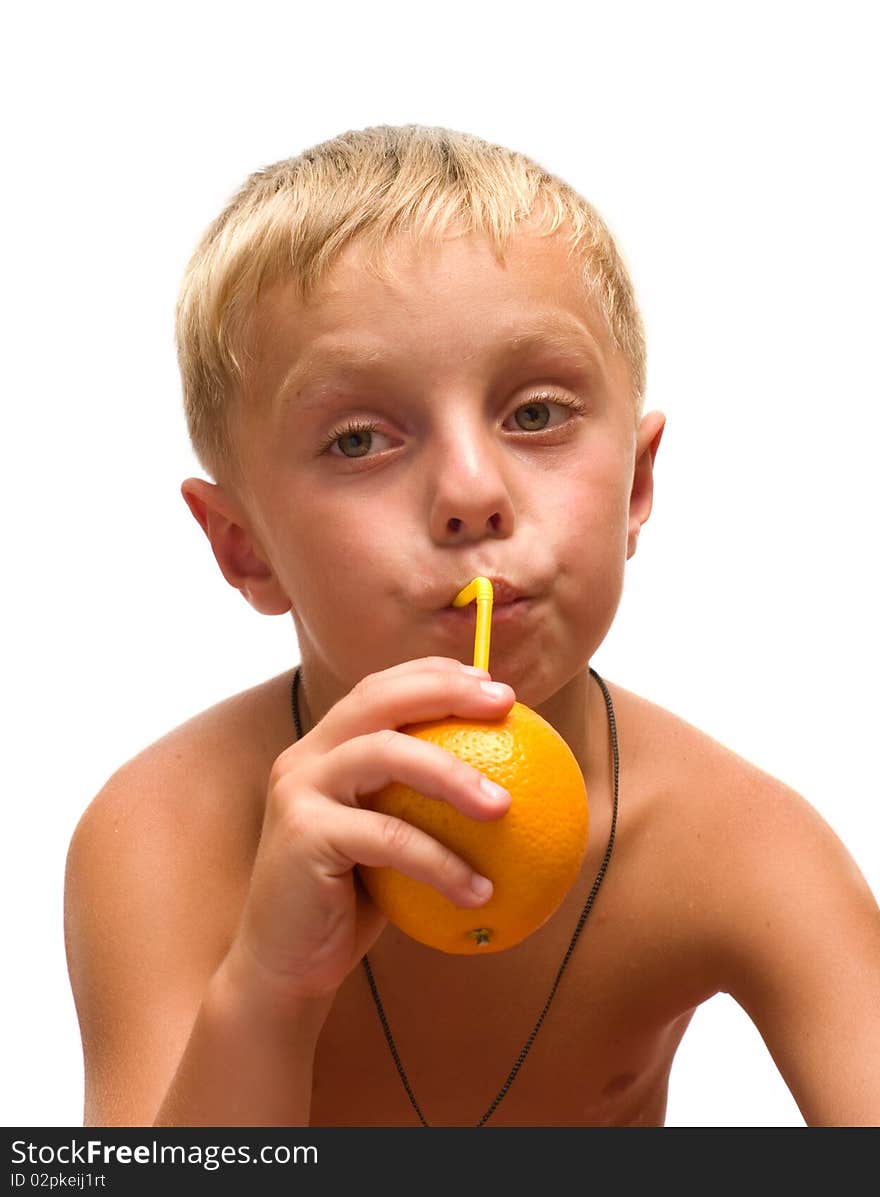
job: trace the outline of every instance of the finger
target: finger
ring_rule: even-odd
[[[335,705],[320,724],[321,730],[316,747],[323,751],[352,738],[389,728],[396,729],[408,724],[438,720],[454,717],[481,720],[500,719],[509,711],[516,697],[511,687],[465,670],[465,669],[423,668],[394,674],[388,671],[367,676],[358,683],[348,695]]]
[[[347,805],[369,805],[368,798],[395,780],[430,798],[445,801],[466,815],[482,821],[500,817],[509,808],[511,799],[508,791],[494,783],[481,772],[441,746],[398,731],[385,729],[349,740],[324,757],[310,783],[322,793]]]
[[[490,671],[478,668],[454,658],[434,655],[429,657],[408,659],[379,672],[387,676],[417,672],[427,669],[445,672],[462,672],[488,677]]]
[[[392,867],[412,878],[430,885],[460,908],[483,905],[492,894],[491,882],[478,873],[465,861],[425,832],[400,819],[375,812],[329,803],[323,822],[327,857],[325,866],[329,875],[341,875],[357,864],[372,867]]]

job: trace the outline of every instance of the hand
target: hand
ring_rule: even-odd
[[[411,723],[447,718],[500,719],[511,709],[515,695],[508,685],[491,694],[483,688],[491,675],[445,657],[413,660],[363,678],[307,735],[280,754],[271,771],[262,835],[240,924],[231,953],[259,982],[288,998],[329,998],[376,940],[387,921],[368,897],[354,871],[356,865],[390,866],[435,888],[459,907],[479,907],[492,895],[489,883],[478,893],[473,884],[480,881],[467,864],[427,834],[399,819],[362,808],[358,800],[397,780],[480,821],[500,817],[509,808],[510,795],[492,796],[480,788],[484,775],[444,749],[396,730]]]

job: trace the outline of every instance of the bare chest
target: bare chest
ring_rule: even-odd
[[[594,926],[584,930],[549,1006],[548,999],[578,913],[538,932],[539,941],[515,958],[519,948],[486,960],[448,958],[411,944],[390,927],[369,957],[386,1024],[378,1012],[365,970],[359,966],[340,990],[319,1042],[315,1062],[311,1125],[419,1126],[415,1102],[429,1126],[477,1126],[483,1119],[491,1126],[663,1125],[668,1079],[675,1051],[693,1012],[683,991],[679,1002],[669,992],[669,974],[655,977],[630,961],[634,945],[618,943],[618,920],[596,913]],[[393,1039],[396,1061],[385,1028]]]

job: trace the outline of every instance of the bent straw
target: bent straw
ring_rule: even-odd
[[[488,671],[492,614],[494,594],[491,581],[484,577],[476,577],[453,598],[453,606],[462,607],[476,599],[477,608],[473,663],[474,667]]]

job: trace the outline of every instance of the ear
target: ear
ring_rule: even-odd
[[[205,532],[223,576],[259,612],[272,615],[286,613],[291,605],[269,562],[268,557],[251,528],[249,519],[238,503],[224,492],[221,486],[196,478],[189,478],[181,486],[181,493],[194,517]]]
[[[640,529],[649,517],[652,509],[654,488],[653,471],[654,462],[665,426],[665,416],[659,412],[652,412],[642,417],[637,434],[633,482],[630,499],[627,556],[629,560],[635,553]]]

